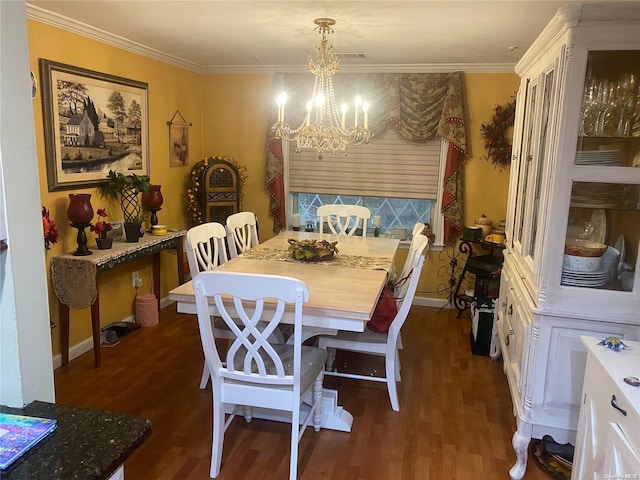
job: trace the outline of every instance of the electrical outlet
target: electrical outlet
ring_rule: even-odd
[[[139,273],[138,271],[134,271],[133,273],[132,271],[132,281],[133,287],[137,288],[141,286],[142,285],[142,281],[139,275]]]

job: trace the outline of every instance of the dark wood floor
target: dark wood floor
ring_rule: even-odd
[[[414,306],[403,330],[404,349],[401,354],[403,380],[399,386],[401,412],[391,411],[385,384],[332,377],[325,378],[325,386],[338,389],[340,403],[355,417],[352,433],[307,429],[300,443],[299,479],[389,480],[402,479],[436,480],[509,479],[508,471],[516,459],[510,443],[515,426],[507,383],[500,363],[469,352],[469,319],[456,319],[454,312]],[[91,351],[55,371],[56,398],[58,403],[142,416],[152,421],[153,434],[125,463],[126,480],[204,480],[209,478],[212,427],[211,389],[198,390],[203,359],[195,316],[176,314],[174,305],[162,310],[159,326],[136,330],[113,347],[103,347],[103,367],[94,369]],[[237,417],[226,434],[220,479],[249,479],[282,480],[288,478],[289,425],[255,419],[249,424]],[[382,370],[383,362],[365,363],[360,355],[338,355],[336,364],[357,369]],[[548,479],[531,457],[525,480]]]

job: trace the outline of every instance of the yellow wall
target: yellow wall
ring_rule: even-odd
[[[269,196],[264,186],[266,170],[266,144],[269,113],[274,104],[272,96],[273,75],[206,75],[203,80],[203,114],[204,122],[203,149],[206,156],[228,156],[247,168],[248,176],[244,191],[242,203],[243,210],[256,212],[261,238],[265,240],[272,236],[273,222],[269,214]]]
[[[273,105],[271,75],[199,75],[34,21],[28,21],[29,47],[32,70],[39,80],[38,59],[42,58],[149,83],[150,176],[152,182],[162,185],[164,203],[159,215],[161,223],[178,228],[189,228],[189,221],[186,212],[185,188],[191,168],[205,156],[229,156],[248,169],[248,178],[244,189],[243,208],[257,213],[262,239],[272,236],[272,222],[268,214],[269,198],[264,186],[265,170],[265,146],[268,114]],[[505,216],[509,172],[497,170],[487,160],[480,134],[480,125],[490,119],[495,103],[506,103],[518,87],[518,77],[514,74],[466,74],[467,128],[470,157],[465,167],[465,225],[483,213],[496,222]],[[119,218],[119,205],[102,200],[95,189],[48,192],[47,185],[41,100],[39,91],[34,103],[41,198],[59,227],[61,239],[47,254],[47,258],[75,249],[76,230],[70,227],[66,218],[69,192],[91,192],[94,210],[105,205],[112,218]],[[151,264],[149,259],[142,259],[102,274],[100,281],[101,319],[103,325],[125,318],[133,313],[135,291],[131,284],[131,272],[139,269],[144,283],[140,293],[150,292]],[[189,166],[170,168],[168,156],[168,121],[177,109],[191,122]],[[446,284],[447,278],[439,267],[447,265],[451,249],[442,253],[431,252],[419,289],[422,296],[435,297],[440,285]],[[71,312],[71,346],[91,336],[89,309]],[[163,268],[162,298],[177,284],[175,256],[162,252]],[[49,300],[52,319],[58,321],[57,303],[49,282]],[[59,339],[55,328],[52,336],[54,354],[59,352]]]
[[[509,102],[515,95],[519,85],[519,77],[515,74],[485,74],[471,73],[465,75],[467,110],[467,119],[469,126],[467,133],[467,143],[471,157],[465,166],[465,225],[473,225],[473,220],[480,217],[484,213],[495,225],[506,216],[506,204],[510,169],[495,168],[491,161],[486,159],[486,151],[480,133],[481,124],[490,122],[494,107],[498,104],[503,105]]]
[[[178,228],[186,228],[184,187],[190,167],[169,168],[167,123],[177,109],[194,125],[190,130],[190,163],[194,164],[203,157],[202,76],[34,21],[27,22],[31,69],[41,85],[37,59],[41,58],[148,83],[150,178],[153,183],[162,185],[164,204],[159,214],[160,222]],[[94,211],[104,206],[112,219],[123,218],[118,204],[101,199],[95,188],[48,192],[40,89],[33,103],[39,170],[39,180],[42,204],[48,208],[53,219],[57,224],[62,238],[47,254],[47,258],[76,249],[76,230],[70,227],[66,215],[69,193],[91,193]],[[102,325],[120,320],[132,314],[135,295],[131,282],[131,271],[139,270],[144,283],[140,293],[148,293],[151,288],[151,259],[142,259],[101,275],[100,281],[101,317]],[[89,309],[80,311],[72,310],[70,344],[73,345],[91,336]],[[162,296],[166,296],[169,289],[177,285],[177,278],[175,256],[162,252],[163,270]],[[49,281],[49,301],[52,320],[58,320],[57,302]],[[56,328],[52,332],[53,352],[59,353],[58,332]],[[90,248],[94,246],[92,233],[88,232]]]

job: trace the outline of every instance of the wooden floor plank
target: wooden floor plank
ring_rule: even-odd
[[[300,443],[299,478],[306,480],[432,480],[509,479],[508,471],[515,461],[511,440],[515,427],[508,387],[501,363],[469,352],[469,318],[456,319],[453,311],[413,307],[402,334],[405,348],[401,351],[402,381],[399,385],[401,412],[391,411],[385,384],[334,377],[325,377],[325,386],[339,390],[339,402],[355,417],[352,433],[307,429]],[[173,305],[162,310],[158,326],[139,329],[121,340],[119,344],[102,350],[102,368],[93,368],[93,352],[86,353],[54,372],[57,403],[142,416],[152,421],[152,435],[125,463],[126,480],[205,480],[209,478],[212,428],[212,401],[210,384],[204,391],[197,388],[204,363],[195,316],[177,314]],[[282,480],[288,478],[290,430],[289,425],[255,419],[250,424],[237,417],[226,433],[220,479]],[[367,356],[338,352],[335,366],[368,374],[384,371],[383,359],[370,360]],[[540,480],[548,478],[530,457],[525,480]]]

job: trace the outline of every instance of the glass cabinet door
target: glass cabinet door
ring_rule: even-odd
[[[525,125],[523,133],[520,164],[520,168],[518,174],[518,188],[516,200],[516,210],[514,234],[513,240],[516,247],[519,243],[521,250],[524,233],[526,210],[526,205],[529,188],[529,180],[533,155],[533,141],[535,109],[537,89],[537,82],[531,82],[527,84],[527,89],[525,99],[526,104],[525,109]],[[526,256],[525,251],[521,255]]]
[[[561,283],[568,286],[614,290],[632,291],[640,238],[640,99],[638,85],[640,78],[640,51],[591,51],[588,56],[576,153],[574,163],[576,173],[573,178]]]
[[[522,158],[520,164],[514,235],[515,248],[519,249],[523,258],[529,258],[534,261],[537,236],[539,232],[538,223],[540,215],[542,188],[544,183],[543,172],[548,147],[550,114],[554,92],[554,75],[555,69],[551,68],[529,83],[526,96],[525,125],[522,143]]]
[[[536,242],[538,229],[537,225],[541,206],[540,204],[543,180],[543,168],[545,163],[547,146],[549,134],[549,127],[551,100],[553,98],[554,74],[554,69],[544,75],[542,107],[541,129],[539,137],[539,143],[537,147],[538,154],[535,160],[535,174],[533,178],[534,185],[532,194],[531,231],[528,239],[526,251],[535,259]]]

